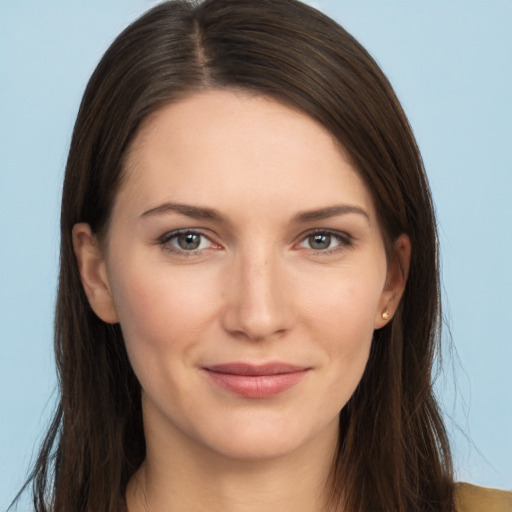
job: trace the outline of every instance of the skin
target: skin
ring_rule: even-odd
[[[204,92],[163,108],[147,120],[131,146],[126,165],[126,178],[117,196],[106,240],[100,245],[87,224],[76,224],[73,235],[82,280],[92,308],[105,322],[120,322],[130,360],[141,385],[148,458],[130,482],[127,497],[130,512],[150,511],[323,511],[325,488],[337,440],[339,414],[359,383],[368,359],[373,332],[391,319],[403,292],[411,247],[405,234],[394,243],[400,265],[388,263],[371,194],[361,180],[348,155],[322,126],[304,114],[264,97],[231,90]],[[307,369],[299,382],[285,391],[263,398],[248,398],[222,388],[213,381],[204,367],[238,361],[256,364],[280,361]],[[175,230],[192,230],[200,244],[196,250],[183,249]],[[196,210],[185,209],[175,204],[213,209],[221,217],[198,218]],[[323,211],[323,215],[301,215],[313,211]]]

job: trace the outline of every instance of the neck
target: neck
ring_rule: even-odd
[[[329,436],[325,436],[283,456],[254,460],[232,459],[198,446],[189,438],[181,439],[179,443],[158,440],[152,435],[147,436],[147,458],[130,482],[127,491],[128,512],[267,512],[271,510],[275,512],[327,512],[326,499],[333,454],[337,440],[337,428],[332,428]]]

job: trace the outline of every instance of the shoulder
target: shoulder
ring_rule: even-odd
[[[512,512],[512,492],[476,486],[468,483],[455,483],[455,494],[456,508],[457,512]]]

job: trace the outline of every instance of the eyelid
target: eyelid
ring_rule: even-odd
[[[342,231],[325,228],[316,228],[301,234],[299,238],[298,244],[300,248],[303,248],[318,256],[327,255],[345,250],[352,247],[355,241],[355,237],[345,231]],[[305,242],[310,237],[317,234],[324,234],[335,238],[340,242],[335,247],[322,250],[316,250],[311,248],[303,247],[301,244]]]
[[[218,249],[222,248],[221,244],[217,243],[212,236],[205,233],[203,229],[199,228],[181,228],[166,232],[158,238],[156,243],[162,246],[164,250],[184,257],[198,255],[211,248]],[[355,241],[355,237],[345,231],[341,231],[327,228],[315,228],[302,233],[298,238],[298,242],[293,245],[300,249],[304,249],[315,255],[321,256],[343,251],[353,246]],[[169,242],[173,239],[183,234],[193,234],[198,235],[208,240],[211,245],[205,248],[189,250],[179,248]],[[339,243],[334,248],[320,249],[307,248],[302,245],[308,238],[317,234],[327,235],[336,239]]]
[[[174,230],[168,231],[157,239],[157,244],[162,246],[165,251],[184,257],[198,255],[204,251],[211,248],[220,248],[221,246],[212,239],[212,237],[204,233],[203,229],[193,228],[181,228]],[[182,249],[170,243],[171,240],[181,235],[185,235],[186,234],[194,234],[206,239],[211,243],[210,247],[191,250]]]

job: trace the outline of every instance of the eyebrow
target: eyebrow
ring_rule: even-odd
[[[195,219],[210,220],[224,223],[228,223],[227,219],[217,210],[210,208],[202,207],[172,202],[167,202],[145,211],[141,216],[142,218],[150,216],[174,212]]]
[[[202,207],[172,202],[166,202],[144,212],[141,216],[141,218],[174,212],[194,219],[209,220],[226,224],[230,223],[226,217],[217,210],[212,208]],[[354,205],[334,205],[322,208],[297,213],[292,219],[292,223],[301,224],[331,218],[337,216],[349,214],[355,214],[363,216],[369,223],[370,219],[369,214],[363,209]]]
[[[304,223],[326,219],[337,216],[349,214],[357,214],[365,217],[368,222],[370,222],[370,216],[365,210],[357,206],[351,205],[334,205],[328,207],[297,213],[292,220],[295,223]]]

